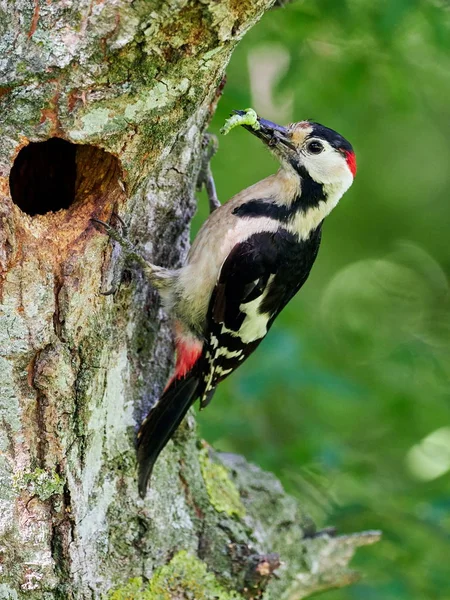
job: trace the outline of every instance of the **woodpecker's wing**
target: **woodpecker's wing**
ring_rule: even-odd
[[[276,232],[263,232],[252,235],[247,240],[236,245],[223,264],[217,283],[211,298],[208,314],[208,329],[205,333],[204,358],[202,374],[201,408],[206,407],[217,384],[240,365],[250,355],[263,339],[275,318],[286,304],[305,282],[315,259],[320,241],[320,229],[306,241],[301,241],[283,229]]]

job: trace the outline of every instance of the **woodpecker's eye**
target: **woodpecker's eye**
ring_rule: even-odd
[[[312,154],[320,154],[324,149],[324,147],[322,143],[316,140],[311,140],[307,145],[307,151]]]

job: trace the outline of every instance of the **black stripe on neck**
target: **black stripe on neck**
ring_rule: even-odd
[[[294,166],[301,177],[301,195],[300,197],[301,209],[305,211],[309,208],[316,206],[322,201],[326,200],[323,184],[316,182],[310,175],[304,166],[298,164]]]
[[[323,185],[313,180],[305,168],[296,164],[294,167],[301,176],[301,194],[297,196],[290,205],[281,205],[276,203],[270,198],[265,198],[253,199],[237,207],[233,210],[233,214],[240,217],[260,217],[264,216],[282,222],[287,222],[299,212],[306,213],[308,209],[315,207],[322,201],[326,200],[326,196],[324,192]]]

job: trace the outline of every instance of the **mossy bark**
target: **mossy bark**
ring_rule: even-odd
[[[128,223],[130,235],[155,263],[173,267],[182,261],[188,245],[188,224],[195,207],[194,186],[199,166],[201,139],[220,93],[225,68],[235,44],[270,6],[273,0],[75,0],[68,2],[15,0],[0,18],[0,598],[73,599],[110,598],[227,598],[245,597],[301,598],[317,590],[347,583],[352,577],[345,567],[356,546],[375,540],[375,535],[304,540],[295,505],[273,478],[233,457],[217,458],[198,445],[193,415],[189,415],[155,467],[152,487],[145,501],[139,498],[136,485],[135,430],[169,376],[173,351],[170,327],[155,292],[139,273],[124,279],[119,291],[111,297],[99,293],[123,267],[119,254],[91,224],[91,216],[106,220],[116,211]],[[270,578],[279,561],[271,553],[280,552],[279,579]],[[267,514],[267,504],[276,508],[276,519]],[[56,137],[68,143],[39,144]]]

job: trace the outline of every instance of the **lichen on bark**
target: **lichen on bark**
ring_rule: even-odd
[[[191,562],[207,599],[208,585],[217,587],[224,598],[261,596],[273,586],[278,598],[296,598],[344,582],[347,562],[355,546],[370,541],[367,535],[341,542],[329,539],[305,541],[295,515],[295,504],[273,480],[261,493],[289,514],[289,535],[297,544],[286,549],[277,536],[276,526],[265,517],[264,503],[252,487],[253,467],[221,458],[197,444],[194,418],[191,413],[159,459],[147,499],[139,499],[136,486],[135,429],[164,385],[172,360],[172,337],[166,314],[161,311],[158,296],[139,272],[129,274],[119,252],[90,223],[91,216],[107,220],[115,211],[128,223],[130,236],[155,263],[176,267],[183,260],[188,246],[188,224],[195,207],[194,191],[203,133],[217,103],[227,62],[236,43],[270,6],[272,0],[77,0],[55,3],[38,0],[15,0],[0,17],[0,599],[101,599],[135,584],[150,593],[172,567]],[[284,564],[277,582],[262,574],[266,553],[279,551]],[[125,267],[121,288],[111,297],[100,294]],[[338,561],[331,563],[324,549],[334,549]],[[217,501],[225,486],[229,494],[227,503]]]
[[[168,564],[158,568],[150,581],[145,584],[141,578],[132,579],[123,587],[114,590],[109,593],[108,600],[170,600],[174,598],[195,598],[195,600],[243,600],[242,596],[232,591],[226,591],[218,582],[214,575],[208,571],[204,563],[195,556],[184,551],[180,551],[172,558]]]

